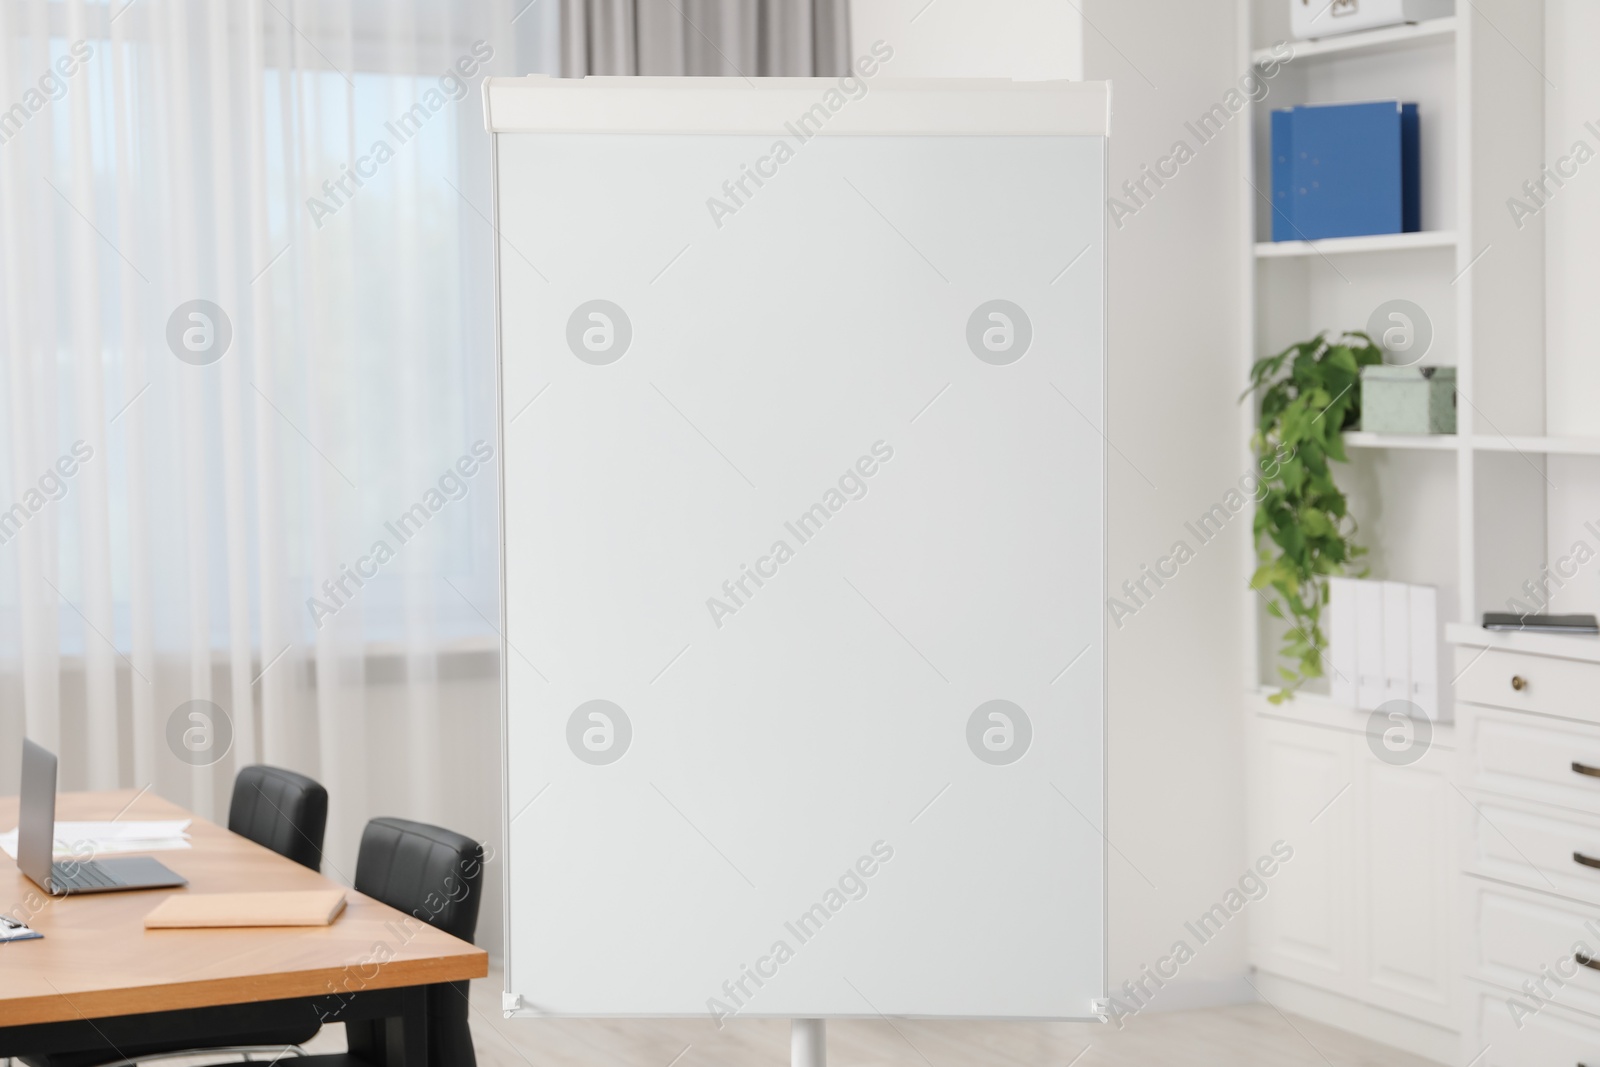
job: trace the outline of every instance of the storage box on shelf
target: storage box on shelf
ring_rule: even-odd
[[[1291,13],[1291,27],[1295,35],[1302,38],[1322,38],[1444,17],[1453,13],[1454,0],[1289,0]]]
[[[1362,429],[1369,432],[1399,434],[1454,434],[1457,422],[1456,369],[1451,367],[1411,366],[1385,366],[1362,367]]]

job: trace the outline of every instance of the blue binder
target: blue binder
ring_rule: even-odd
[[[1293,109],[1276,109],[1271,112],[1271,165],[1272,241],[1278,241],[1302,239],[1296,230],[1294,223],[1294,203],[1291,198],[1292,184],[1292,170],[1290,163],[1293,151]]]
[[[1303,106],[1272,112],[1273,241],[1298,240],[1420,231],[1420,155],[1417,105],[1392,101],[1370,103]]]

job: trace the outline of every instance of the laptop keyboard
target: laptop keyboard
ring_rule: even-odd
[[[52,863],[51,874],[52,887],[61,890],[80,890],[115,887],[124,884],[121,880],[109,874],[95,861],[80,861],[71,863]]]

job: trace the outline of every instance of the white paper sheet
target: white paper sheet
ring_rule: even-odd
[[[54,855],[58,857],[84,853],[86,847],[96,855],[190,849],[187,832],[192,820],[58,821],[54,827]],[[0,833],[0,848],[13,858],[17,855],[17,829]]]

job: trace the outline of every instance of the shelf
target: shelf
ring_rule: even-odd
[[[1255,254],[1258,259],[1322,256],[1340,254],[1369,253],[1444,248],[1454,248],[1457,243],[1456,231],[1419,231],[1410,233],[1373,235],[1305,241],[1259,242],[1255,244]]]
[[[1446,639],[1450,644],[1478,648],[1493,648],[1574,659],[1600,661],[1600,637],[1590,635],[1558,634],[1523,631],[1490,631],[1473,624],[1453,623],[1446,626]]]
[[[1455,434],[1401,434],[1348,431],[1342,436],[1346,447],[1368,449],[1396,449],[1456,451],[1460,439]]]
[[[1470,438],[1471,449],[1482,452],[1516,452],[1544,455],[1585,455],[1600,456],[1600,437],[1551,437],[1528,435],[1477,434]],[[1453,434],[1399,434],[1349,431],[1342,435],[1347,448],[1366,449],[1398,449],[1456,451],[1461,438]]]
[[[1315,727],[1365,734],[1370,724],[1371,712],[1337,702],[1326,694],[1302,690],[1291,699],[1275,706],[1267,698],[1278,691],[1276,686],[1247,687],[1246,696],[1256,716],[1287,721]],[[1455,724],[1452,718],[1433,721],[1434,735],[1431,747],[1447,752],[1456,751]]]
[[[1600,437],[1550,437],[1530,435],[1519,435],[1479,434],[1472,437],[1473,448],[1482,451],[1515,452],[1562,455],[1600,455]]]
[[[1437,44],[1450,40],[1456,33],[1457,17],[1451,16],[1417,23],[1388,27],[1314,40],[1288,41],[1293,48],[1292,59],[1284,61],[1269,48],[1257,49],[1252,54],[1253,63],[1258,66],[1275,62],[1303,63],[1309,60],[1330,59],[1377,54]]]

